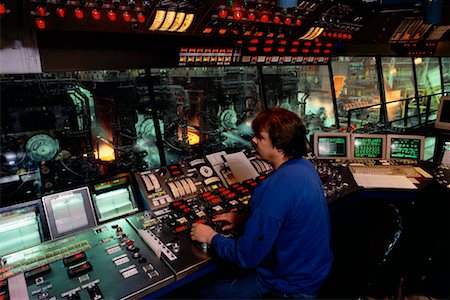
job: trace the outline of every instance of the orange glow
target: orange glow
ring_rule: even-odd
[[[111,161],[115,160],[115,155],[114,148],[111,146],[105,143],[100,141],[99,144],[98,149],[98,153],[99,154],[95,153],[95,157],[103,161]]]
[[[333,79],[334,84],[337,98],[341,96],[340,95],[342,91],[345,81],[346,76],[334,76]]]

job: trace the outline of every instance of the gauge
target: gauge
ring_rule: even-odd
[[[213,174],[213,170],[208,166],[204,165],[199,168],[199,170],[200,174],[204,177],[207,178],[212,176]]]

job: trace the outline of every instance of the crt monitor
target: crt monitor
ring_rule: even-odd
[[[96,212],[98,222],[102,222],[123,216],[138,211],[129,175],[122,176],[119,176],[115,178],[95,184],[92,188],[92,197]]]
[[[52,239],[90,228],[96,225],[96,222],[90,196],[88,186],[67,191],[57,193],[42,197],[42,198],[50,233]]]
[[[407,135],[387,135],[387,159],[404,159],[423,160],[424,157],[425,136]]]
[[[351,134],[351,140],[352,158],[378,159],[385,159],[386,141],[386,135],[374,134]]]
[[[44,211],[40,200],[36,200],[0,208],[0,257],[10,253],[25,249],[39,244],[45,240],[48,232],[47,231],[45,222]]]
[[[442,96],[439,104],[437,117],[435,123],[435,128],[447,130],[450,130],[450,96]]]
[[[348,159],[350,156],[349,150],[350,148],[350,133],[327,133],[323,132],[321,133],[314,133],[314,152],[315,156],[319,159]]]

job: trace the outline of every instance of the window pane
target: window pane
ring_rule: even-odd
[[[411,57],[384,57],[381,59],[382,63],[382,68],[384,80],[384,84],[386,99],[386,103],[393,102],[387,105],[387,118],[389,122],[393,122],[393,126],[399,127],[403,127],[403,121],[404,113],[406,106],[404,101],[395,101],[397,100],[409,98],[413,98],[415,94],[414,87],[413,69]],[[408,115],[416,115],[416,109],[415,100],[409,101]],[[408,126],[418,125],[418,118],[412,118],[408,120]]]
[[[355,125],[358,127],[366,124],[379,122],[380,116],[380,106],[376,106],[366,107],[371,105],[380,103],[380,95],[377,77],[376,61],[374,57],[336,57],[332,62],[333,75],[340,125],[342,127],[348,125],[348,114],[351,114],[350,125]]]
[[[171,164],[209,153],[226,149],[235,149],[252,146],[250,141],[253,135],[251,127],[251,122],[257,113],[264,108],[259,93],[257,71],[256,67],[196,67],[190,68],[152,69],[152,74],[158,113],[162,126],[165,153],[167,164]]]
[[[446,92],[450,92],[450,57],[442,57],[442,65],[443,75],[442,73],[444,84],[444,91]]]
[[[269,108],[275,106],[280,106],[290,110],[298,114],[304,121],[310,134],[330,129],[336,127],[328,69],[328,65],[303,65],[301,66],[285,66],[281,67],[275,66],[268,66],[262,68],[264,79],[264,87]]]
[[[416,70],[417,82],[419,96],[441,94],[441,76],[439,64],[439,59],[436,57],[419,57],[414,59],[415,66]],[[426,114],[426,108],[428,99],[430,99],[430,113],[429,120],[436,120],[437,110],[439,103],[440,95],[438,96],[431,96],[430,98],[426,97],[420,98],[420,102],[419,109],[421,116],[423,122],[425,122]]]

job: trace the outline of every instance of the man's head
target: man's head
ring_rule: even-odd
[[[262,112],[252,121],[252,126],[256,139],[260,139],[263,132],[267,133],[268,136],[273,147],[280,151],[288,158],[295,158],[305,156],[307,151],[306,134],[306,129],[301,119],[294,113],[285,109],[277,107],[274,107],[270,109]]]

